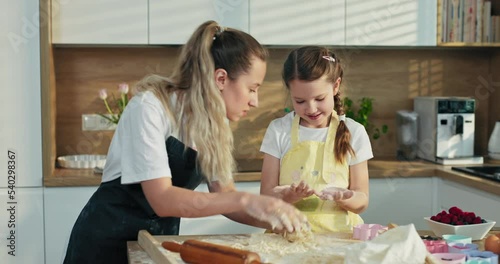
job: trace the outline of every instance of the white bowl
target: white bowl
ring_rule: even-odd
[[[106,160],[106,155],[70,155],[66,156],[62,156],[57,158],[59,165],[64,168],[81,169],[86,169],[98,167],[102,168],[105,164]]]
[[[424,217],[429,227],[434,233],[437,236],[441,237],[445,234],[452,234],[466,236],[471,237],[472,240],[479,240],[483,239],[490,230],[496,223],[495,221],[485,219],[487,223],[464,225],[452,225],[446,224],[431,220],[430,217]]]

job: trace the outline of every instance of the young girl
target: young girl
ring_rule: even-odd
[[[121,117],[110,146],[101,184],[82,211],[73,227],[64,263],[127,263],[127,241],[137,240],[138,231],[144,229],[155,235],[178,235],[180,217],[199,217],[222,214],[235,221],[266,228],[282,229],[292,232],[307,226],[307,218],[295,208],[279,199],[235,191],[232,174],[234,164],[232,156],[233,138],[227,119],[237,121],[258,104],[257,92],[265,77],[267,52],[254,38],[244,32],[219,26],[216,22],[209,21],[198,27],[182,50],[179,61],[170,78],[155,75],[144,78],[137,86],[139,91],[128,104]],[[211,193],[202,193],[192,191],[202,180],[204,174]]]
[[[339,91],[343,73],[340,61],[334,54],[325,48],[313,46],[305,46],[292,51],[285,61],[282,76],[285,84],[291,95],[294,111],[271,122],[264,137],[261,149],[264,153],[261,187],[261,194],[272,195],[292,204],[307,215],[313,232],[351,231],[352,227],[363,222],[359,214],[368,207],[369,184],[367,160],[373,157],[369,138],[364,127],[350,118],[345,118]]]

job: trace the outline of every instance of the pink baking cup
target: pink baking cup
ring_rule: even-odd
[[[436,253],[432,254],[435,258],[439,260],[443,263],[450,264],[465,264],[466,262],[466,255],[461,253]]]
[[[360,224],[356,226],[355,226],[353,230],[353,238],[356,239],[366,241],[366,240],[370,240],[377,236],[379,234],[384,232],[388,230],[388,227],[377,224]]]
[[[443,240],[423,240],[424,243],[427,249],[430,253],[448,253],[448,244]]]

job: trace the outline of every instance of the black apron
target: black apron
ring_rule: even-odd
[[[158,217],[147,201],[142,190],[140,183],[134,184],[122,185],[119,178],[108,182],[102,183],[90,199],[79,215],[73,228],[70,238],[64,262],[69,264],[78,263],[117,263],[122,264],[127,263],[127,241],[137,241],[138,230],[146,230],[153,235],[178,235],[179,231],[180,217]],[[185,144],[170,136],[166,142],[170,168],[172,175],[172,185],[193,190],[199,185],[203,178],[196,164],[196,151],[189,148],[185,149]]]

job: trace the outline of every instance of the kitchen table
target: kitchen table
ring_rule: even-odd
[[[128,241],[128,254],[129,262],[134,264],[139,263],[143,264],[159,262],[160,263],[184,263],[180,258],[180,254],[163,249],[161,245],[162,241],[167,241],[176,242],[180,244],[189,239],[193,239],[219,245],[242,249],[258,253],[264,263],[297,263],[318,263],[318,260],[324,262],[325,260],[329,263],[343,263],[343,257],[338,253],[343,251],[342,246],[363,242],[361,241],[352,239],[352,233],[342,233],[316,234],[313,240],[307,243],[291,243],[284,239],[281,235],[260,233],[252,234],[230,235],[177,236],[152,236],[148,233],[144,231],[139,231],[138,242],[134,241]],[[223,255],[214,255],[212,261],[218,262],[222,262]],[[311,258],[316,261],[311,262]]]
[[[188,239],[193,239],[213,241],[233,239],[237,241],[243,237],[249,238],[252,235],[248,234],[246,235],[214,235],[192,236],[152,236],[158,242],[166,241],[166,240],[179,242],[180,243]],[[127,241],[129,264],[153,264],[155,263],[146,251],[139,245],[138,241]],[[334,237],[335,237],[334,241],[340,245],[344,245],[363,242],[361,241],[351,239],[351,233],[335,233]],[[484,239],[480,241],[473,241],[473,243],[477,244],[480,250],[484,250],[484,241],[487,236],[491,234],[496,234],[500,233],[500,227],[494,227]],[[419,230],[418,233],[422,236],[427,235],[434,236],[433,232],[428,230]],[[171,259],[171,263],[178,263],[175,259]],[[256,234],[260,236],[264,234]]]

